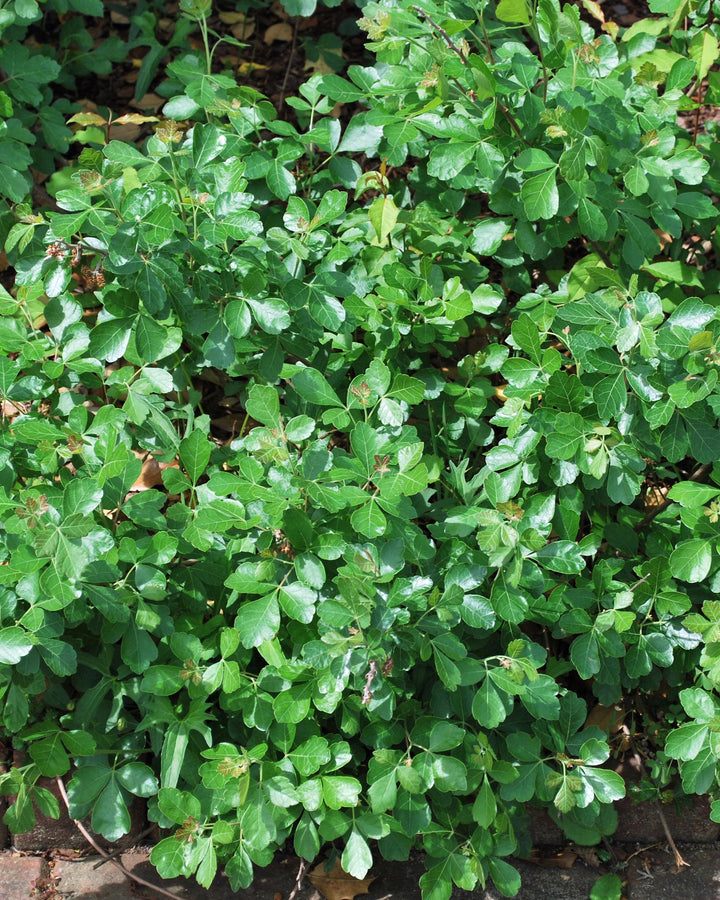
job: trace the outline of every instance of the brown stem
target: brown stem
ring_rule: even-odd
[[[301,859],[296,877],[295,884],[291,892],[288,896],[287,900],[293,900],[301,889],[307,863],[304,859]]]
[[[116,848],[116,849],[107,853],[105,857],[96,863],[92,868],[96,870],[100,868],[108,862],[110,862],[115,858],[124,852],[124,850],[120,848]],[[155,831],[156,825],[151,825],[139,835],[137,840],[139,841],[146,837]]]
[[[123,873],[126,877],[135,882],[172,900],[178,900],[178,896],[145,880],[127,869],[122,862],[112,858],[110,854],[100,847],[91,834],[79,820],[73,819],[73,823],[98,854],[104,857]],[[64,783],[61,777],[57,776],[56,781],[60,794],[69,814],[69,803]]]
[[[636,525],[634,530],[638,531],[642,529],[654,519],[658,515],[666,509],[674,501],[667,499],[651,510],[646,515],[641,522]],[[697,482],[703,482],[705,478],[712,470],[712,464],[702,464],[689,476],[688,481]]]
[[[280,92],[280,97],[279,104],[283,103],[285,92],[296,48],[299,18],[295,16],[293,28],[292,40],[286,68]]]
[[[693,135],[693,145],[696,145],[699,128],[699,124],[700,112],[704,105],[704,100],[707,88],[707,83],[704,87],[702,83],[698,85],[698,102],[699,104],[695,112],[695,117]]]
[[[430,15],[417,5],[413,5],[413,9],[423,18],[439,33],[446,43],[448,47],[458,55],[464,65],[467,66],[468,62],[467,58],[462,50],[454,44],[447,32],[432,19]]]
[[[686,861],[685,861],[679,852],[673,839],[665,817],[659,804],[656,804],[656,808],[664,831],[668,842],[673,852],[675,860],[676,867],[679,871],[683,867],[688,867],[691,865]]]

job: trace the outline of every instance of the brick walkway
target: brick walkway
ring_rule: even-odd
[[[162,895],[129,880],[109,862],[97,867],[99,857],[67,858],[72,854],[63,852],[46,857],[21,855],[10,851],[0,852],[0,900],[150,900]],[[720,845],[680,845],[680,852],[690,865],[677,873],[673,871],[674,859],[661,845],[632,857],[621,875],[625,900],[720,900]],[[253,888],[233,893],[225,877],[219,876],[210,890],[203,890],[196,883],[180,879],[163,883],[149,862],[148,851],[136,850],[122,855],[123,863],[130,871],[168,891],[180,900],[286,900],[294,885],[297,868],[297,860],[287,859],[259,871]],[[592,886],[602,870],[593,869],[578,860],[571,869],[538,866],[524,861],[516,861],[523,878],[523,886],[517,900],[588,900]],[[418,879],[423,870],[418,860],[408,863],[383,863],[377,866],[377,877],[367,895],[362,895],[361,900],[420,900]],[[501,895],[493,889],[477,890],[470,895],[456,889],[452,900],[501,900]],[[297,900],[323,900],[308,881],[297,895]],[[625,845],[628,856],[634,849]]]

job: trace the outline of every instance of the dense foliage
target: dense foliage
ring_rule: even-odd
[[[309,861],[331,843],[348,872],[363,877],[375,854],[402,861],[416,845],[427,853],[424,897],[437,900],[490,879],[509,897],[520,885],[507,856],[529,850],[525,803],[541,806],[580,844],[613,833],[624,780],[607,765],[615,736],[586,721],[597,704],[640,710],[628,728],[651,743],[646,791],[717,795],[720,652],[720,466],[720,325],[715,223],[720,158],[714,122],[698,130],[694,111],[713,82],[718,43],[713,4],[691,0],[650,0],[654,16],[624,31],[556,0],[367,4],[361,20],[375,64],[311,78],[289,102],[297,117],[292,125],[258,92],[212,65],[207,2],[182,3],[187,29],[200,27],[208,51],[178,48],[164,75],[165,114],[142,146],[109,141],[93,130],[55,195],[58,211],[18,204],[4,222],[17,291],[0,291],[0,385],[4,415],[0,439],[0,687],[4,741],[27,753],[26,763],[0,777],[5,794],[18,794],[5,819],[16,833],[33,826],[33,806],[58,813],[39,777],[68,775],[69,811],[112,841],[128,831],[131,797],[146,797],[151,819],[170,831],[151,854],[162,876],[189,875],[209,885],[220,861],[235,886],[245,886],[284,844]],[[4,121],[2,138],[20,148],[41,139],[23,115]],[[43,106],[10,79],[3,103]],[[4,181],[10,200],[25,199],[20,181]],[[233,419],[232,434],[219,425],[220,409]],[[137,488],[152,461],[158,478]],[[38,4],[14,0],[17,16]]]

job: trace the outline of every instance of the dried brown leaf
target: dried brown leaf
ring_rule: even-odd
[[[570,869],[578,857],[577,853],[570,850],[565,850],[558,853],[546,852],[548,853],[533,851],[530,858],[533,863],[545,868],[553,868]]]
[[[131,100],[129,104],[138,109],[145,110],[151,110],[156,111],[167,101],[157,94],[151,92],[145,94],[139,101]]]
[[[264,37],[264,42],[267,44],[272,44],[275,40],[291,42],[292,41],[293,35],[293,27],[287,22],[279,22],[269,27],[266,31]]]
[[[594,847],[574,846],[574,852],[588,865],[594,868],[600,868],[600,860]]]
[[[223,11],[219,13],[219,18],[223,23],[231,25],[244,22],[246,18],[244,13],[235,11]]]
[[[370,885],[374,878],[360,880],[346,873],[342,868],[339,860],[336,860],[334,866],[329,872],[325,871],[324,863],[319,865],[309,873],[308,878],[315,888],[322,893],[327,900],[353,900],[358,895],[368,893]]]
[[[231,31],[233,35],[237,40],[242,41],[249,39],[255,31],[255,24],[254,20],[249,20],[232,26]]]

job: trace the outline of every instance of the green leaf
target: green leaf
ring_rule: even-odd
[[[596,797],[603,803],[611,803],[625,797],[625,782],[620,774],[606,769],[596,768],[589,768],[583,765],[580,769],[584,781],[590,785]]]
[[[182,791],[176,788],[161,787],[158,794],[158,805],[161,812],[173,823],[182,824],[188,816],[197,819],[201,817],[201,805],[199,799],[188,791]]]
[[[137,321],[134,334],[136,347],[139,355],[144,362],[155,362],[163,356],[163,351],[168,334],[167,329],[148,316],[140,315]]]
[[[280,421],[280,407],[278,394],[276,389],[269,385],[256,384],[250,389],[246,406],[247,413],[262,424],[271,427],[277,428]]]
[[[182,875],[189,875],[190,871],[187,862],[187,845],[183,842],[178,840],[176,836],[172,836],[160,840],[153,848],[150,855],[150,861],[157,869],[162,878],[169,879]]]
[[[295,178],[292,174],[280,161],[273,159],[270,164],[266,176],[267,185],[276,197],[282,200],[287,200],[290,195],[296,193],[297,187]]]
[[[307,624],[311,622],[314,617],[317,594],[313,589],[300,582],[293,582],[280,588],[278,597],[280,606],[287,616],[300,622]]]
[[[483,729],[494,729],[507,717],[509,711],[507,701],[503,701],[500,694],[493,685],[490,679],[486,677],[482,684],[476,693],[472,705],[472,714]],[[513,701],[509,701],[511,710]]]
[[[494,822],[497,811],[497,802],[494,794],[486,775],[482,784],[476,795],[472,810],[473,820],[482,828],[487,829]]]
[[[622,882],[620,876],[613,874],[607,874],[598,878],[591,889],[590,896],[590,900],[621,900],[622,890]]]
[[[493,856],[488,860],[488,864],[490,875],[498,889],[506,896],[511,897],[516,895],[520,889],[521,881],[519,872],[511,865],[503,859]]]
[[[498,19],[503,22],[527,25],[530,23],[530,13],[528,9],[527,0],[499,0],[495,13]]]
[[[328,383],[324,376],[317,370],[309,368],[304,368],[293,374],[292,383],[299,395],[308,402],[323,406],[343,407],[343,404],[335,392]]]
[[[542,362],[541,341],[538,327],[530,315],[523,313],[512,325],[511,330],[513,341],[517,347],[527,353],[531,360],[539,366]]]
[[[385,533],[387,526],[387,519],[374,500],[369,502],[353,512],[350,522],[353,529],[359,533],[370,538],[376,538]]]
[[[30,755],[44,776],[53,777],[64,775],[70,769],[70,761],[62,742],[59,731],[55,735],[30,744]]]
[[[557,214],[559,206],[559,195],[556,182],[555,167],[528,179],[523,183],[520,193],[528,219],[533,222],[542,219],[551,219]],[[523,4],[526,0],[520,0]]]
[[[601,420],[606,421],[620,418],[625,408],[627,400],[627,390],[624,372],[622,371],[617,374],[605,377],[596,384],[593,391],[593,395]]]
[[[490,218],[481,221],[473,230],[470,242],[470,249],[475,253],[482,256],[492,256],[501,245],[505,237],[509,233],[511,226],[509,220]]]
[[[247,601],[242,604],[235,620],[234,626],[240,634],[242,644],[246,648],[256,647],[265,642],[273,639],[277,633],[280,626],[280,614],[278,601],[274,593],[253,601]]]
[[[536,552],[535,557],[544,568],[564,574],[579,574],[585,567],[585,561],[577,544],[571,541],[555,541],[545,545],[542,549]]]
[[[33,649],[34,642],[23,628],[16,626],[11,626],[0,629],[0,663],[8,665],[15,665]]]
[[[203,432],[199,428],[180,441],[179,454],[183,467],[194,485],[199,479],[206,471],[212,450],[212,446]]]
[[[670,555],[670,566],[673,577],[691,583],[697,583],[703,581],[708,575],[712,562],[712,545],[710,541],[701,539],[693,539],[680,542]]]
[[[720,49],[718,43],[718,39],[708,28],[703,28],[693,36],[688,47],[688,52],[691,59],[695,62],[696,68],[696,73],[698,80],[702,80],[706,77],[709,70],[720,55]]]
[[[665,744],[665,753],[672,759],[691,760],[697,757],[710,734],[708,724],[692,722],[679,726],[668,734]]]
[[[343,870],[353,877],[359,879],[364,879],[372,864],[373,860],[369,845],[356,828],[353,828],[350,836],[347,841],[341,858],[341,862]]]
[[[353,807],[357,805],[362,787],[361,783],[355,778],[347,776],[321,776],[323,798],[328,808],[336,810],[345,807]]]
[[[89,354],[97,358],[112,363],[120,359],[125,353],[129,340],[132,328],[133,320],[129,318],[120,318],[103,322],[95,326],[90,333],[90,339]]]
[[[193,163],[196,168],[200,169],[217,157],[223,150],[227,142],[227,137],[217,126],[210,124],[196,124],[193,129],[192,136],[192,151]]]
[[[680,261],[662,261],[642,266],[643,271],[647,272],[655,278],[672,283],[701,288],[702,284],[700,279],[698,270]],[[686,324],[685,327],[691,327]]]
[[[667,494],[668,498],[680,504],[681,506],[690,508],[702,506],[717,498],[720,493],[720,486],[716,486],[699,484],[694,482],[687,481],[685,482],[679,482],[671,487]]]

